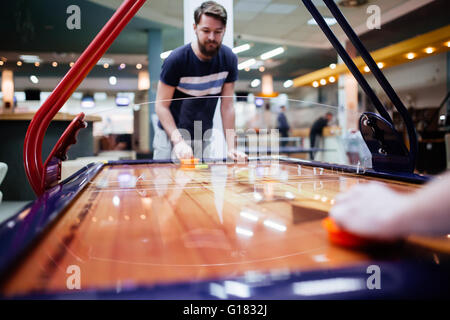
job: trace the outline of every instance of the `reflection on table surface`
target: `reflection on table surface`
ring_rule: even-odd
[[[362,176],[347,174],[289,163],[272,161],[244,164],[211,164],[205,169],[184,169],[175,164],[148,164],[105,166],[16,270],[2,290],[8,295],[36,292],[66,291],[67,267],[74,265],[79,266],[82,275],[81,284],[83,289],[141,285],[200,280],[241,275],[247,272],[284,272],[343,267],[374,259],[368,252],[345,249],[330,244],[321,222],[333,204],[336,195],[359,183],[365,183],[371,179]],[[419,186],[393,182],[384,182],[394,189],[403,192],[410,192]]]

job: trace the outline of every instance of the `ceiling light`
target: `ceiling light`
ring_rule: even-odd
[[[36,62],[34,63],[35,67],[39,67],[40,66],[40,62]]]
[[[94,97],[93,95],[95,101],[103,101],[107,100],[107,93],[105,92],[98,92],[94,93]]]
[[[335,69],[336,68],[336,64],[334,63],[333,63],[328,66],[332,69]]]
[[[75,63],[74,62],[70,62],[69,64],[70,68],[71,66],[72,68]]]
[[[87,95],[86,95],[82,97],[81,102],[81,107],[84,108],[94,108],[95,106],[95,102],[93,96]]]
[[[255,88],[259,86],[261,84],[261,80],[257,79],[253,79],[255,80],[252,80],[251,85],[250,83],[251,87]]]
[[[337,23],[336,19],[331,17],[324,17],[324,19],[328,26],[331,26]],[[318,25],[314,18],[312,18],[306,23],[309,25]]]
[[[31,75],[33,76],[30,76],[30,81],[35,84],[36,84],[40,81],[38,79],[35,75]]]
[[[4,61],[0,60],[0,66],[3,66],[4,65]]]
[[[115,61],[114,60],[114,59],[102,57],[99,61],[98,59],[97,65],[102,65],[106,64],[113,65]]]
[[[239,64],[238,65],[238,70],[240,70],[248,68],[255,63],[256,63],[256,60],[254,59],[250,59],[248,60],[247,60]]]
[[[411,60],[415,58],[417,56],[415,54],[411,52],[412,53],[409,53],[406,55],[407,59]]]
[[[284,88],[288,88],[292,86],[293,85],[293,81],[292,80],[288,80],[284,82],[283,85]]]
[[[119,65],[119,69],[123,70],[126,66],[126,64],[124,63],[122,63]]]
[[[17,66],[20,66],[18,67],[22,66],[22,62],[21,61],[17,61]]]
[[[262,65],[259,69],[260,72],[264,72],[265,71],[265,67],[263,66]]]
[[[336,78],[332,76],[330,78],[329,76],[329,81],[330,83],[334,83],[336,80]]]
[[[58,65],[58,63],[56,62],[52,62],[52,66],[55,67],[59,66]]]
[[[251,48],[250,44],[246,43],[248,44],[245,44],[235,47],[232,49],[233,53],[237,54],[248,50]]]
[[[380,63],[377,63],[378,68],[380,69],[384,68],[385,64],[382,62],[378,62]]]
[[[171,50],[164,52],[160,54],[160,58],[163,59],[165,59],[171,54],[172,50]]]
[[[142,69],[142,64],[138,63],[136,66],[136,67],[138,70]]]
[[[321,85],[325,85],[327,83],[325,79],[321,79],[320,82]]]
[[[425,49],[425,52],[428,54],[430,54],[434,52],[436,50],[432,47],[429,47]]]
[[[366,73],[370,72],[370,69],[367,65],[366,67],[365,65],[364,70]]]
[[[109,68],[109,64],[108,63],[104,63],[106,64],[103,64],[103,66],[105,69]]]
[[[444,44],[448,47],[450,47],[450,41],[449,41]]]
[[[249,72],[250,70],[249,66],[248,68],[247,66],[245,69],[246,72]]]
[[[279,47],[275,49],[265,53],[260,56],[262,60],[266,60],[271,58],[277,55],[281,54],[286,50],[283,47]]]
[[[111,76],[110,78],[109,76],[109,84],[113,86],[117,84],[117,78],[115,76]]]
[[[316,81],[314,81],[312,85],[313,87],[317,88],[319,85],[320,84]]]
[[[41,61],[39,57],[40,56],[32,55],[20,55],[19,58],[26,63],[32,63],[39,62]]]

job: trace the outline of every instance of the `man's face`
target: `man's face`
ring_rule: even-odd
[[[200,19],[199,23],[196,26],[194,23],[194,30],[197,36],[199,48],[201,53],[206,56],[211,57],[217,54],[218,50],[220,49],[225,31],[225,26],[220,20],[210,16],[203,14]]]

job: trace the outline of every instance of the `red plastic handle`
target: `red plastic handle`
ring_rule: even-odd
[[[61,162],[67,159],[67,152],[72,144],[76,144],[77,140],[77,136],[80,130],[87,127],[87,122],[84,121],[85,113],[80,113],[69,125],[63,133],[60,138],[51,152],[44,165],[43,170],[43,178],[41,184],[42,189],[45,190],[55,185],[61,178]]]
[[[116,12],[86,49],[80,57],[36,113],[31,122],[28,128],[24,144],[24,165],[27,177],[35,193],[39,196],[45,191],[43,182],[44,176],[44,168],[42,162],[42,146],[45,133],[52,119],[61,108],[78,86],[124,28],[142,6],[146,0],[125,0]]]

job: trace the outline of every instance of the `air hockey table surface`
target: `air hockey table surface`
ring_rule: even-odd
[[[370,171],[321,165],[302,160],[268,158],[244,164],[209,162],[207,167],[183,168],[178,164],[153,161],[128,161],[91,164],[56,186],[0,226],[0,247],[1,297],[6,298],[93,298],[206,299],[239,298],[269,299],[426,297],[448,295],[450,285],[448,268],[450,241],[445,238],[430,239],[411,237],[405,241],[355,249],[341,247],[330,243],[322,222],[334,202],[335,196],[356,184],[377,180],[400,192],[414,192],[421,184],[370,176]],[[375,266],[381,271],[381,288],[368,288],[369,266]],[[68,283],[75,269],[79,272],[81,288],[72,288]]]

